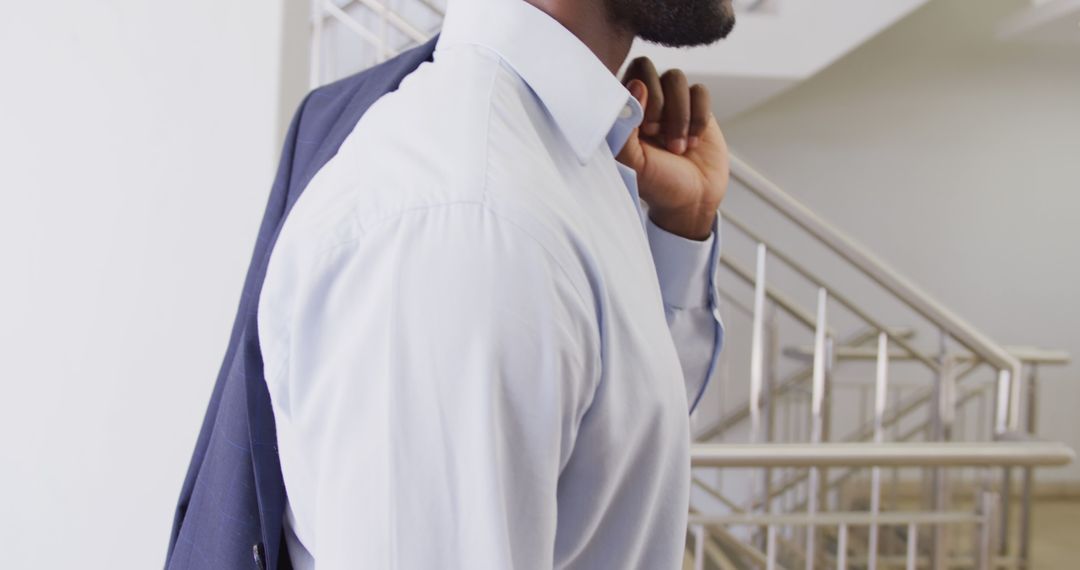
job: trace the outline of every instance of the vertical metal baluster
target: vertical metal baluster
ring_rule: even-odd
[[[1019,537],[1018,554],[1022,567],[1026,570],[1030,567],[1030,547],[1032,523],[1032,502],[1034,471],[1032,467],[1024,467],[1023,472]],[[1035,363],[1028,364],[1025,423],[1027,434],[1033,436],[1037,430],[1037,367]]]
[[[750,375],[749,409],[751,422],[749,438],[751,443],[756,444],[761,442],[761,396],[764,372],[764,330],[767,247],[759,242],[757,249],[753,312]],[[751,506],[754,502],[753,497],[759,496],[759,483],[762,497],[762,509],[767,512],[768,486],[763,484],[764,480],[758,481],[752,478],[750,488]],[[758,528],[755,542],[760,546],[760,528]],[[763,477],[767,476],[767,470],[763,470]]]
[[[760,443],[760,425],[761,421],[760,400],[763,381],[764,353],[765,287],[767,250],[765,244],[758,244],[753,313],[750,376],[750,388],[749,409],[751,421],[750,436],[750,443]]]
[[[1020,430],[1020,404],[1022,388],[1022,369],[1023,365],[1022,362],[1018,362],[1018,367],[1015,378],[1010,373],[1008,417],[1006,426],[1009,431],[1015,432]]]
[[[807,393],[804,392],[800,394],[800,403],[799,408],[801,416],[801,424],[806,427],[803,432],[805,440],[808,444],[811,441],[812,419],[810,400]],[[809,485],[808,479],[811,470],[807,469],[807,478],[802,478],[802,482],[797,486],[799,493],[797,497],[797,504],[808,505],[809,499],[809,492],[808,494]],[[804,547],[806,541],[805,540],[806,533],[804,531],[803,536]]]
[[[934,438],[935,442],[947,442],[951,440],[955,418],[956,401],[955,394],[954,359],[949,355],[948,336],[943,329],[940,333],[938,362],[940,366],[935,387]],[[948,473],[944,467],[935,467],[930,470],[932,487],[931,499],[933,511],[941,513],[948,510],[950,501]],[[946,566],[946,561],[948,542],[948,527],[943,524],[933,524],[930,530],[930,542],[931,562],[930,567],[934,570],[943,570]]]
[[[847,548],[848,528],[846,523],[840,523],[838,528],[837,547],[837,570],[847,570]]]
[[[792,431],[791,427],[792,423],[791,412],[791,399],[790,395],[782,395],[779,401],[780,409],[779,419],[781,428],[781,440],[785,442],[790,442]],[[790,511],[792,502],[790,489],[783,492],[778,499],[782,510],[785,511]],[[781,480],[788,481],[792,475],[792,470],[785,468],[781,470]],[[785,530],[785,536],[787,536],[787,530]]]
[[[983,491],[979,498],[978,511],[981,516],[976,557],[976,570],[990,570],[993,566],[992,562],[994,555],[994,514],[996,499],[992,492]]]
[[[694,561],[694,570],[704,570],[705,566],[704,556],[705,552],[705,530],[703,525],[695,525],[693,532],[695,538]]]
[[[1012,393],[1012,384],[1020,379],[1013,379],[1010,370],[999,370],[994,403],[995,409],[994,436],[1000,435],[1005,433],[1011,429],[1011,408],[1010,397]],[[1002,470],[1002,491],[999,498],[1002,522],[998,531],[997,547],[1000,555],[1006,555],[1009,550],[1009,541],[1008,530],[1011,520],[1012,469],[1005,466]]]
[[[776,570],[776,553],[777,549],[776,542],[777,542],[776,529],[775,525],[768,525],[767,530],[766,557],[766,570]]]
[[[342,35],[348,37],[349,30],[342,34],[344,25],[353,28],[344,22],[348,21],[340,16],[347,13],[331,0],[327,0],[322,3],[322,9],[326,15],[327,19],[333,25],[323,27],[324,42],[331,47],[323,52],[322,72],[325,80],[328,83],[339,78],[338,71],[338,65],[341,58],[338,46]]]
[[[861,426],[866,425],[868,417],[868,410],[873,408],[869,405],[870,399],[870,392],[866,384],[860,381],[857,388],[859,401],[858,408],[858,413],[859,415],[857,425]]]
[[[899,493],[899,467],[893,467],[891,471],[891,480],[890,509],[894,510],[898,509]],[[901,433],[901,423],[898,418],[894,417],[892,421],[892,441],[899,441]],[[899,402],[903,402],[904,390],[898,386],[895,389],[895,401]]]
[[[1010,396],[1012,392],[1012,376],[1009,370],[1003,369],[998,371],[995,399],[995,416],[994,423],[995,435],[999,435],[1006,432],[1010,429],[1010,407]]]
[[[977,404],[975,413],[977,417],[974,420],[972,429],[975,441],[991,441],[991,434],[989,418],[990,410],[990,394],[992,391],[992,384],[985,383],[980,378],[976,381],[977,394],[976,398]],[[985,469],[971,468],[971,475],[973,485],[978,483],[985,477]]]
[[[987,394],[988,390],[986,386],[980,386],[977,398],[977,407],[976,411],[977,417],[975,422],[974,431],[976,441],[990,441],[990,436],[988,417]]]
[[[321,85],[321,73],[322,36],[324,24],[322,5],[323,0],[311,0],[311,10],[312,28],[309,59],[309,87],[313,89]]]
[[[802,417],[800,423],[805,426],[804,434],[805,440],[808,444],[812,439],[812,425],[811,400],[809,396],[806,392],[802,392],[799,396],[801,400],[799,408]],[[799,492],[797,504],[809,505],[810,497],[809,489],[810,485],[809,480],[812,470],[807,468],[807,475],[798,486]],[[807,546],[806,536],[809,534],[803,531],[803,547]]]
[[[728,371],[724,360],[725,356],[722,350],[718,367],[720,372],[712,383],[713,385],[712,389],[716,392],[716,400],[718,403],[718,418],[724,418],[727,414],[729,408],[728,403],[729,378],[726,375]],[[728,430],[726,429],[719,434],[720,441],[726,440]]]
[[[825,344],[824,377],[820,408],[820,423],[821,427],[819,431],[818,442],[830,442],[832,429],[833,389],[832,381],[835,355],[833,338],[826,333]],[[827,468],[821,466],[818,473],[819,510],[827,511],[835,506],[836,493],[829,493],[829,472]]]
[[[761,395],[764,378],[764,332],[767,247],[759,242],[757,249],[752,328],[749,399],[749,413],[751,422],[749,438],[751,444],[761,443]],[[752,478],[750,484],[750,501],[751,509],[755,501],[753,497],[762,496],[761,504],[763,512],[768,512],[768,485],[764,483],[769,471],[763,468],[761,481]],[[760,547],[761,531],[759,526],[755,531],[756,535],[754,542]]]
[[[916,524],[913,522],[908,524],[908,539],[906,559],[906,570],[916,570],[918,553],[917,555],[918,530]]]
[[[828,294],[824,288],[819,288],[818,295],[813,364],[811,404],[811,443],[820,443],[823,425],[822,410],[825,389],[826,363],[826,309]],[[815,538],[816,528],[812,521],[817,513],[819,489],[819,469],[815,466],[810,468],[809,475],[807,509],[811,521],[807,528],[806,569],[813,570],[815,554]]]
[[[880,332],[878,338],[878,346],[876,366],[874,410],[874,442],[881,444],[884,440],[884,414],[887,403],[888,385],[888,366],[889,362],[888,347],[888,338],[886,332]],[[868,570],[876,570],[877,563],[879,528],[876,519],[880,511],[881,485],[881,466],[873,466],[871,473],[872,482],[871,489],[871,512],[873,520],[869,528]]]
[[[858,389],[859,391],[859,416],[858,425],[862,426],[867,424],[868,417],[873,417],[873,407],[871,403],[871,395],[870,390],[867,384],[860,381]],[[871,472],[871,487],[873,487],[873,469]]]
[[[777,439],[777,404],[774,399],[776,379],[779,357],[779,335],[775,303],[769,303],[766,311],[768,324],[765,337],[766,365],[763,372],[763,391],[765,402],[765,416],[764,437],[766,442],[775,443]],[[773,472],[772,468],[765,468],[764,473],[764,513],[773,513]]]
[[[380,24],[379,35],[379,43],[377,47],[378,61],[380,63],[389,59],[389,29],[388,18],[384,13],[379,19]]]
[[[955,415],[952,435],[952,439],[956,441],[971,441],[972,439],[967,437],[969,418],[969,411],[970,405],[965,403],[961,403],[957,397],[958,391],[957,382],[958,378],[955,371],[958,367],[954,367],[952,377],[952,383],[953,397],[955,404]],[[952,475],[950,479],[950,486],[959,489],[965,489],[969,473],[968,468],[964,467],[960,467],[952,471]]]
[[[1007,466],[1002,469],[1002,479],[1001,487],[1002,491],[999,498],[1002,523],[998,529],[999,533],[997,541],[997,545],[999,553],[1004,556],[1009,554],[1009,535],[1008,530],[1011,524],[1012,508],[1011,502],[1012,490],[1012,469]]]
[[[926,442],[936,442],[940,440],[942,421],[942,385],[940,372],[934,372],[931,384],[931,398],[928,412],[929,418],[923,436]],[[919,470],[922,476],[923,492],[921,497],[922,509],[933,510],[936,504],[936,478],[938,469],[931,467],[924,467]],[[940,367],[944,357],[944,343],[941,343],[941,349],[936,360]],[[931,550],[933,546],[933,533],[930,534]]]

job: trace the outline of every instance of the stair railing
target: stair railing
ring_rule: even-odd
[[[943,335],[955,340],[998,371],[997,403],[994,424],[997,433],[1017,430],[1019,426],[1020,361],[1002,347],[935,300],[852,239],[785,192],[737,156],[731,155],[731,176],[743,187],[802,229],[814,239],[832,251],[938,328]],[[839,301],[880,331],[884,332],[887,328],[842,296],[837,296],[836,290],[825,288]],[[935,368],[931,358],[898,340],[892,339],[912,356]],[[814,275],[788,256],[784,260],[789,267],[808,277]],[[734,224],[752,236],[756,235],[730,215],[725,215],[725,222]],[[824,283],[819,279],[814,279],[823,287]],[[773,255],[783,256],[774,250]]]
[[[1010,439],[1033,427],[1034,407],[1029,393],[1025,425],[1021,428],[1022,370],[1033,373],[1037,364],[1066,361],[1068,356],[1057,352],[1002,347],[974,328],[735,156],[731,157],[733,188],[765,205],[769,214],[778,214],[811,239],[802,241],[826,250],[848,270],[866,279],[875,293],[912,312],[938,336],[937,351],[920,346],[914,329],[886,326],[890,318],[878,302],[858,301],[839,287],[835,273],[811,270],[806,256],[789,254],[761,234],[772,226],[758,222],[752,227],[734,214],[728,200],[722,212],[724,229],[752,245],[754,263],[741,262],[725,234],[721,264],[730,279],[719,279],[722,302],[748,317],[749,354],[748,393],[744,403],[716,418],[697,432],[699,442],[725,436],[733,429],[745,427],[749,444],[776,445],[786,437],[775,432],[778,419],[794,427],[799,442],[826,447],[836,441],[908,442],[921,438],[928,442],[951,442],[967,422],[967,409],[977,404],[975,440],[992,441]],[[745,516],[770,516],[800,512],[810,518],[838,503],[846,485],[865,469],[824,464],[800,468],[765,464],[750,479],[750,488],[728,496],[723,484],[696,475],[695,489],[714,500],[722,497]],[[839,362],[877,362],[873,381],[862,375],[847,385],[875,388],[872,419],[856,423],[846,437],[836,438],[833,422],[837,366]],[[1027,566],[1032,468],[1024,468],[1021,548],[1016,557],[1009,551],[1007,529],[1010,513],[1011,463],[1002,460],[997,509],[994,515],[1001,519],[994,542],[1000,557],[1010,559],[1017,568]],[[927,512],[948,512],[957,495],[950,480],[957,471],[930,464],[905,466],[922,472]],[[916,388],[889,386],[890,361],[914,364],[933,375],[929,386]],[[936,525],[924,541],[932,568],[946,568],[951,543],[947,525]],[[814,334],[811,347],[778,349],[777,315]],[[817,300],[813,310],[803,309],[800,296],[766,274],[777,269],[813,288]],[[822,534],[809,529],[801,543],[807,568],[819,563]],[[881,511],[881,466],[871,467],[871,512]],[[777,362],[779,354],[809,363],[783,375]],[[849,322],[831,320],[830,305],[839,306]],[[993,372],[989,381],[968,378],[987,367]],[[749,302],[739,299],[738,285],[750,287]],[[727,377],[720,382],[725,395],[734,384]],[[770,539],[760,533],[747,539],[762,544]],[[859,328],[843,336],[853,317]],[[867,550],[876,552],[876,529]],[[894,490],[901,469],[893,467]],[[851,280],[838,281],[850,289]]]
[[[989,483],[991,477],[984,477],[974,512],[962,510],[898,510],[886,512],[874,507],[869,511],[838,510],[829,512],[756,513],[743,510],[727,500],[720,501],[728,508],[726,513],[710,513],[694,508],[689,518],[688,560],[695,570],[710,568],[796,568],[876,568],[879,563],[894,568],[899,561],[908,569],[933,565],[933,550],[920,547],[920,530],[927,529],[926,536],[934,536],[941,527],[968,525],[976,529],[976,543],[947,550],[940,561],[944,566],[986,569],[1010,564],[1010,560],[999,555],[995,542],[1000,535],[1001,518],[994,513],[1001,501]],[[941,469],[1019,467],[1025,469],[1066,465],[1075,460],[1075,452],[1061,443],[1000,441],[977,443],[903,443],[695,444],[691,450],[694,470],[762,468],[842,468],[929,467]],[[763,529],[763,549],[736,537],[732,530],[740,526]],[[897,557],[895,545],[882,555],[877,541],[881,530],[893,531],[892,540],[904,549]],[[831,539],[817,552],[813,541],[827,536]],[[861,531],[858,542],[850,537],[855,529]],[[805,529],[803,533],[790,532],[797,528]],[[698,478],[694,484],[704,485]]]

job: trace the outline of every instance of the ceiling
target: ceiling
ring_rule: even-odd
[[[726,39],[709,46],[693,48],[667,48],[638,41],[630,54],[631,58],[643,55],[650,57],[660,69],[675,67],[683,69],[691,80],[706,84],[714,94],[715,111],[720,119],[735,115],[812,76],[925,3],[928,0],[772,0],[756,10],[739,14],[735,31]]]

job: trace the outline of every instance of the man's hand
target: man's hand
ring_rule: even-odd
[[[683,71],[672,69],[659,76],[650,59],[641,56],[630,63],[622,82],[645,109],[642,125],[632,133],[616,159],[636,171],[640,197],[649,204],[649,218],[662,229],[689,239],[703,240],[708,238],[720,203],[727,189],[729,177],[729,161],[726,141],[711,111],[709,93],[702,84],[689,86]]]

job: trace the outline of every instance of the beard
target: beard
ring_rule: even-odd
[[[735,26],[735,17],[731,0],[604,0],[614,23],[633,31],[637,37],[649,42],[671,47],[687,47],[711,44],[727,36]]]

